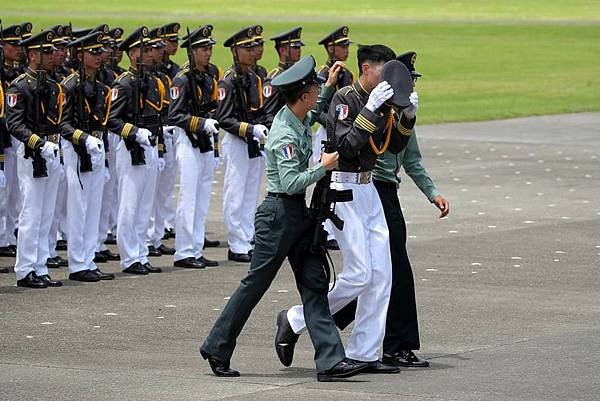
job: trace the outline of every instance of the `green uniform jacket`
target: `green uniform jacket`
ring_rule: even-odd
[[[275,116],[265,147],[266,157],[267,192],[284,193],[291,195],[304,192],[308,186],[316,182],[325,175],[325,167],[320,163],[308,168],[310,157],[312,153],[312,137],[311,126],[315,123],[318,116],[329,102],[334,90],[324,85],[318,98],[316,109],[309,112],[304,121],[300,121],[286,105]]]
[[[398,184],[400,180],[398,176],[400,166],[402,166],[409,177],[414,181],[417,186],[432,203],[434,198],[440,194],[428,173],[421,163],[422,157],[418,145],[416,134],[416,130],[414,130],[405,149],[401,152],[397,154],[393,154],[387,151],[378,158],[373,174],[373,179],[381,181],[390,182]]]

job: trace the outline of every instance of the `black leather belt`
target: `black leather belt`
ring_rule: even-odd
[[[297,201],[304,201],[305,199],[306,194],[304,193],[295,194],[291,195],[284,193],[280,193],[268,192],[266,197],[279,198]]]

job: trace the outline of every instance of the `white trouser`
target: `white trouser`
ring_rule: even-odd
[[[37,275],[49,274],[45,263],[49,256],[49,243],[48,238],[53,218],[57,195],[59,174],[58,169],[59,164],[57,155],[55,162],[47,163],[47,177],[33,178],[33,171],[32,158],[25,159],[24,155],[25,149],[25,144],[21,143],[17,150],[17,167],[19,176],[20,190],[22,195],[23,203],[19,217],[19,230],[15,271],[17,280],[22,279],[34,270]]]
[[[152,147],[143,147],[145,156],[145,165],[134,166],[131,162],[131,155],[122,139],[117,146],[117,157],[116,164],[118,177],[119,209],[117,225],[117,242],[121,258],[121,266],[123,270],[129,267],[134,263],[139,262],[143,264],[147,263],[148,249],[146,243],[146,237],[154,200],[157,171],[157,164],[158,154],[156,146]]]
[[[223,205],[224,220],[228,234],[228,244],[233,253],[248,253],[252,248],[250,243],[254,233],[254,217],[260,192],[262,169],[261,157],[253,158],[248,158],[247,143],[227,132],[222,141],[222,149],[225,166]]]
[[[205,225],[208,213],[214,174],[214,155],[212,151],[201,153],[199,148],[194,148],[185,132],[177,127],[176,142],[176,159],[179,167],[180,177],[179,197],[177,206],[176,217],[177,233],[175,239],[176,252],[174,257],[175,261],[191,257],[200,258],[203,254],[203,250],[205,231]]]
[[[6,179],[6,186],[3,190],[6,195],[5,199],[6,205],[4,209],[5,223],[3,236],[0,240],[0,246],[12,245],[16,245],[17,241],[14,234],[15,230],[18,226],[18,220],[22,205],[22,198],[19,185],[19,180],[17,172],[17,150],[21,142],[11,136],[11,140],[12,146],[4,149],[5,165],[4,171]]]
[[[165,162],[165,168],[157,173],[157,177],[156,192],[151,220],[148,231],[148,236],[147,240],[148,244],[157,248],[161,245],[161,241],[165,232],[165,222],[168,208],[173,209],[173,193],[177,170],[175,158],[175,153],[172,134],[164,134],[165,150],[163,154],[163,158]]]
[[[62,174],[59,177],[57,197],[56,198],[56,205],[52,222],[49,234],[49,254],[51,258],[57,256],[56,247],[57,240],[59,239],[67,240],[67,195],[68,189],[66,176]],[[62,142],[61,146],[64,146],[65,140],[61,140]],[[60,167],[64,172],[64,165]]]
[[[69,239],[68,248],[69,271],[73,273],[87,269],[96,270],[94,260],[98,236],[98,227],[100,218],[104,176],[104,152],[91,156],[93,170],[89,172],[78,173],[80,162],[79,158],[70,142],[64,141],[63,145],[66,179],[68,187],[67,198],[67,235]]]
[[[174,131],[171,135],[165,135],[165,146],[168,152],[164,155],[166,164],[164,172],[160,176],[159,184],[162,192],[164,192],[163,199],[163,212],[164,228],[174,229],[175,223],[175,212],[174,189],[177,178],[177,169],[178,167],[176,159],[175,142],[176,140]],[[164,229],[162,234],[164,237]]]
[[[389,236],[382,205],[373,183],[366,184],[332,183],[331,187],[335,189],[353,189],[353,202],[337,203],[336,210],[337,214],[344,222],[344,231],[334,230],[343,256],[343,272],[338,275],[335,287],[328,295],[330,308],[332,315],[341,309],[354,299],[358,299],[354,328],[348,342],[346,349],[346,357],[367,362],[379,359],[378,351],[384,338],[387,312],[391,286],[392,267],[389,246]],[[300,304],[289,309],[287,317],[293,330],[298,334],[305,329],[303,308]]]
[[[114,235],[116,232],[116,222],[118,210],[118,181],[116,169],[116,148],[121,138],[109,131],[108,136],[108,158],[110,179],[103,184],[104,188],[102,194],[101,210],[98,233],[97,251],[103,251],[107,249],[105,242],[109,229]]]
[[[326,128],[320,125],[316,131],[313,135],[312,148],[313,151],[310,160],[311,165],[315,165],[315,164],[319,163],[322,151],[322,141],[326,140],[327,136],[326,135]]]

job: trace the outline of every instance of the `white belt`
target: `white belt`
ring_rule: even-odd
[[[371,182],[371,172],[369,171],[357,173],[350,172],[332,171],[331,181],[337,183],[367,184]]]

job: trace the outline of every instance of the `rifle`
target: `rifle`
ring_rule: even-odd
[[[187,28],[187,36],[188,40],[187,53],[189,66],[188,77],[190,89],[192,97],[191,110],[191,115],[196,117],[204,115],[201,105],[201,100],[198,95],[195,71],[196,67],[195,56],[192,49],[192,41],[190,35],[189,28]],[[209,136],[203,133],[196,136],[194,132],[187,135],[190,139],[193,147],[199,147],[201,153],[205,153],[213,149],[210,138]]]
[[[0,84],[4,86],[4,69],[5,61],[3,45],[4,40],[3,37],[3,28],[2,21],[0,18]]]
[[[237,100],[239,106],[238,110],[242,121],[249,122],[248,107],[244,91],[244,84],[239,63],[237,52],[237,45],[234,52],[234,67],[235,77],[233,80],[234,89]],[[252,159],[261,156],[259,143],[255,140],[252,132],[246,132],[245,137],[247,144],[248,157]]]
[[[40,58],[38,67],[36,73],[37,74],[36,85],[34,92],[34,117],[35,133],[40,136],[45,136],[47,126],[41,122],[41,112],[42,102],[46,99],[47,85],[47,74],[43,67],[43,45],[40,45],[39,50]],[[33,163],[33,174],[34,178],[43,177],[47,177],[47,168],[45,159],[41,156],[41,152],[39,149],[27,152],[28,147],[26,147],[26,158],[32,155]]]
[[[142,59],[144,51],[144,37],[142,36],[140,40],[139,58],[136,61],[136,72],[133,84],[133,104],[132,119],[133,125],[139,128],[143,128],[141,125],[143,122],[144,101],[143,94],[145,86],[145,75],[143,69]],[[142,146],[136,142],[132,142],[127,147],[131,153],[132,161],[132,165],[145,165],[145,155]],[[149,139],[151,145],[156,138],[153,132]]]
[[[79,67],[75,53],[77,49],[71,48],[69,52],[69,60],[65,63],[67,67],[71,69],[74,73]],[[71,43],[74,39],[73,33],[72,24],[73,23],[69,22],[69,40]]]
[[[82,43],[78,52],[81,54],[81,59],[78,70],[79,78],[79,84],[77,87],[76,101],[77,100],[77,117],[78,128],[89,134],[91,133],[89,120],[85,112],[86,90],[85,92],[86,74],[84,64],[84,49]],[[82,172],[92,171],[92,166],[91,157],[88,153],[85,144],[80,144],[72,146],[77,154],[78,154],[80,162],[80,166],[79,170]]]
[[[315,221],[314,231],[310,249],[314,253],[326,254],[326,240],[327,236],[322,224],[328,219],[331,221],[338,230],[343,230],[344,222],[335,214],[335,207],[337,202],[347,202],[353,200],[352,190],[336,190],[330,188],[332,172],[329,169],[324,177],[319,180],[316,184],[312,195],[309,209]],[[341,108],[339,104],[334,112],[333,133],[328,132],[326,141],[323,141],[325,153],[332,153],[337,151],[337,145],[334,138],[337,122]]]

